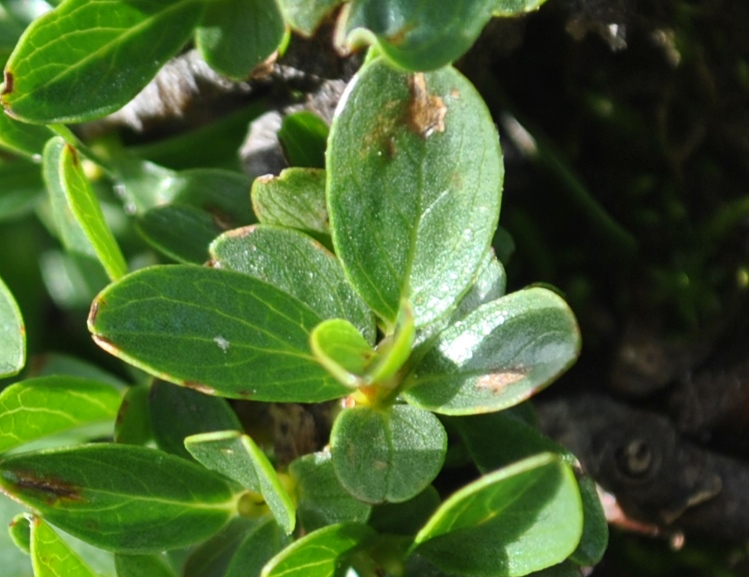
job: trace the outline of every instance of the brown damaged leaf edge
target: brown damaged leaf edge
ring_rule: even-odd
[[[218,392],[213,388],[205,384],[194,381],[182,381],[182,386],[192,389],[204,394],[214,396]]]
[[[14,75],[9,71],[5,69],[4,76],[4,88],[0,96],[4,96],[12,93],[14,89]],[[5,104],[4,99],[3,100],[3,104]]]
[[[426,139],[436,132],[444,132],[445,128],[444,120],[447,113],[447,109],[441,97],[429,94],[426,85],[426,79],[424,73],[416,73],[409,77],[409,82],[411,94],[411,100],[408,107],[407,118],[407,123],[410,129]]]
[[[71,154],[72,158],[73,165],[78,168],[79,162],[78,155],[76,149],[69,144],[65,144],[65,149]]]
[[[48,478],[38,478],[35,473],[30,471],[21,471],[12,473],[13,478],[8,480],[19,490],[19,494],[24,491],[29,491],[42,494],[49,505],[54,505],[61,500],[66,500],[80,502],[83,498],[78,487],[64,481],[52,477]]]
[[[98,299],[93,301],[90,309],[88,317],[88,325],[93,326],[96,320],[98,314],[99,308],[99,303],[105,304]]]

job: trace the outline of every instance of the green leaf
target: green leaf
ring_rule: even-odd
[[[540,454],[485,476],[458,491],[446,500],[415,538],[414,549],[443,571],[467,576],[521,576],[561,562],[573,551],[579,542],[582,529],[582,507],[576,481],[570,467],[553,454]]]
[[[536,572],[531,573],[532,577],[581,577],[584,573],[581,567],[567,560],[561,563]]]
[[[149,387],[145,385],[135,385],[127,388],[116,418],[114,430],[114,441],[122,444],[145,445],[153,436],[149,414]]]
[[[66,229],[71,234],[76,236],[75,247],[86,245],[83,239],[77,238],[79,234],[84,235],[92,250],[85,249],[81,252],[98,258],[111,280],[115,280],[127,273],[127,264],[109,227],[106,223],[100,206],[80,164],[78,153],[59,136],[48,142],[44,150],[44,174],[53,202],[62,204],[64,197],[65,207],[58,205],[58,224],[65,240]],[[75,223],[59,224],[64,215],[73,217]],[[76,227],[80,232],[74,231]]]
[[[247,274],[270,284],[305,303],[322,319],[344,318],[351,322],[369,343],[373,343],[376,335],[373,315],[347,282],[339,263],[335,257],[319,243],[303,233],[291,229],[266,225],[254,225],[225,233],[210,246],[214,267],[230,269]]]
[[[11,376],[19,373],[25,364],[26,354],[26,338],[24,322],[17,304],[9,289],[0,277],[0,377]]]
[[[565,302],[553,292],[542,288],[531,288],[516,292],[481,306],[461,321],[442,332],[432,346],[404,379],[404,398],[411,404],[443,414],[462,415],[496,411],[512,406],[526,399],[549,384],[574,362],[580,350],[580,335],[574,316]]]
[[[495,5],[493,8],[493,15],[501,17],[510,17],[537,10],[547,1],[545,0],[495,0]]]
[[[6,114],[0,114],[0,147],[10,152],[37,162],[41,161],[41,155],[46,142],[55,135],[48,127],[31,125],[17,121]]]
[[[490,19],[498,0],[467,0],[445,3],[440,0],[431,0],[416,2],[409,0],[392,0],[385,2],[378,0],[352,0],[351,7],[345,26],[347,36],[346,41],[349,46],[359,44],[374,35],[381,52],[395,65],[410,70],[434,70],[453,62],[467,51],[478,37],[482,29]]]
[[[9,386],[0,393],[0,452],[4,452],[28,442],[51,435],[100,422],[114,422],[121,399],[120,393],[111,385],[83,378],[60,376],[53,376],[30,379]]]
[[[293,461],[289,467],[289,473],[296,484],[297,514],[304,531],[308,533],[327,525],[347,522],[366,523],[372,507],[354,498],[345,490],[336,476],[330,452],[319,452],[301,457]]]
[[[62,540],[48,524],[38,517],[30,516],[30,554],[35,577],[65,577],[69,576],[82,577],[97,577],[96,573],[85,562],[66,542]]]
[[[370,382],[383,383],[392,377],[400,370],[411,354],[415,336],[415,332],[413,315],[408,302],[403,302],[399,313],[393,333],[386,336],[377,346],[377,356],[367,371]]]
[[[514,462],[542,452],[551,452],[557,454],[571,465],[575,462],[575,457],[551,439],[545,436],[536,428],[531,426],[513,414],[512,409],[499,412],[449,419],[449,423],[455,427],[465,443],[472,459],[481,473],[487,473],[508,465]],[[502,443],[489,443],[486,439],[502,439]]]
[[[347,386],[353,388],[369,384],[364,378],[367,367],[376,355],[372,347],[352,324],[342,319],[329,319],[316,327],[311,334],[310,344],[313,353],[318,360],[338,381]]]
[[[375,531],[363,524],[346,523],[328,526],[313,532],[299,539],[282,551],[267,563],[262,572],[260,577],[335,577],[340,566],[340,558],[344,555],[351,552],[364,545],[367,540],[375,537]]]
[[[175,203],[164,206],[156,207],[149,210],[136,222],[136,228],[143,238],[152,246],[167,256],[178,262],[200,264],[204,263],[209,259],[208,248],[210,243],[224,231],[210,214],[200,209],[187,205]]]
[[[332,125],[328,151],[328,204],[334,246],[350,281],[365,302],[390,325],[394,323],[403,298],[411,302],[417,329],[445,314],[468,289],[483,262],[498,220],[503,173],[499,141],[494,124],[480,96],[465,78],[451,67],[429,74],[410,75],[393,70],[379,58],[367,63],[354,79]]]
[[[30,541],[31,521],[32,515],[25,513],[20,513],[14,517],[9,526],[9,534],[14,544],[23,552],[30,555]]]
[[[433,481],[443,465],[448,437],[438,419],[432,414],[407,405],[397,405],[386,409],[375,409],[368,407],[356,407],[343,411],[335,421],[330,440],[335,472],[342,485],[355,497],[368,503],[395,502],[406,501],[419,493]]]
[[[97,259],[70,250],[66,251],[56,250],[47,251],[40,256],[40,264],[43,280],[52,299],[58,307],[64,310],[78,309],[83,310],[89,307],[93,299],[101,288],[107,284],[109,280],[101,264]]]
[[[278,132],[278,138],[290,166],[325,169],[325,152],[329,128],[325,121],[317,115],[308,111],[302,111],[286,115]]]
[[[11,115],[21,120],[42,124],[80,122],[103,116],[120,108],[135,96],[150,80],[164,63],[182,48],[202,16],[204,3],[197,0],[67,0],[56,9],[35,20],[26,30],[6,65],[2,103]]]
[[[24,504],[62,529],[97,547],[117,552],[145,553],[183,547],[202,540],[219,530],[236,510],[236,497],[222,478],[191,462],[149,448],[100,443],[72,448],[16,455],[0,460],[0,486],[5,493]]]
[[[279,46],[284,36],[285,28],[281,13],[273,0],[213,0],[206,3],[206,12],[196,33],[197,46],[205,61],[216,71],[235,80],[240,81],[247,79],[255,67],[268,58]]]
[[[316,402],[342,397],[349,391],[329,376],[309,352],[309,333],[322,320],[304,304],[274,287],[247,275],[225,270],[179,265],[154,267],[140,270],[107,287],[94,301],[89,318],[89,327],[97,343],[111,353],[163,379],[204,392],[228,397],[281,402]]]
[[[282,171],[279,176],[265,176],[255,179],[251,192],[252,203],[256,215],[261,223],[289,227],[305,232],[319,239],[330,234],[325,196],[325,171],[319,169],[301,168],[290,168]]]
[[[119,390],[123,390],[128,386],[121,378],[110,373],[96,365],[72,356],[59,353],[46,353],[36,357],[29,376],[37,377],[50,376],[61,376],[80,377],[108,384]]]
[[[578,485],[582,501],[584,519],[581,539],[575,551],[570,555],[570,559],[578,565],[591,567],[599,563],[605,553],[608,543],[608,524],[595,483],[591,478],[585,475],[578,475]]]
[[[291,28],[305,36],[311,37],[325,17],[332,12],[335,7],[341,4],[342,0],[277,0],[285,21]]]
[[[115,554],[115,565],[117,573],[117,577],[176,577],[174,572],[163,555],[157,554],[139,555]]]
[[[222,431],[224,432],[206,433],[192,436],[185,439],[185,447],[197,460],[209,469],[216,471],[237,482],[244,487],[260,494],[276,520],[288,535],[292,532],[296,521],[294,504],[268,459],[250,437],[237,431]]]
[[[18,218],[31,212],[39,203],[40,199],[44,198],[46,192],[38,164],[24,161],[18,161],[0,165],[0,181],[4,184],[0,190],[0,221]]]
[[[200,546],[190,555],[185,566],[183,577],[245,577],[259,575],[264,565],[288,544],[289,539],[273,518],[269,516],[261,519],[236,518],[220,532]]]
[[[374,506],[368,524],[381,534],[388,534],[412,536],[416,534],[438,508],[441,502],[439,494],[435,488],[430,485],[420,493],[407,501],[399,503],[386,503]]]
[[[185,449],[184,440],[191,435],[216,431],[231,430],[241,430],[242,427],[234,411],[226,400],[219,397],[206,395],[200,392],[161,381],[157,381],[152,384],[150,391],[148,412],[155,441],[161,450],[192,460],[191,453]]]

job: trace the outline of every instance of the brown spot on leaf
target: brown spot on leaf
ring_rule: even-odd
[[[444,120],[447,113],[447,109],[441,97],[428,94],[424,73],[415,73],[410,78],[411,100],[408,107],[407,122],[410,129],[424,138],[428,138],[435,132],[444,132],[445,128]]]
[[[45,478],[40,478],[34,471],[21,471],[15,473],[14,484],[19,490],[38,494],[36,496],[41,495],[49,505],[54,505],[59,501],[65,499],[73,501],[82,501],[83,499],[80,493],[80,489],[74,485],[53,477]]]
[[[99,299],[94,300],[91,306],[88,317],[88,322],[91,326],[94,324],[99,310]]]
[[[12,72],[5,70],[4,75],[4,88],[2,92],[2,96],[13,93],[14,88],[14,76]]]
[[[66,144],[65,147],[70,154],[72,158],[73,165],[78,168],[79,162],[78,155],[76,149],[69,144]]]
[[[185,381],[181,384],[186,387],[208,395],[215,395],[217,390],[205,384],[194,381]]]
[[[493,373],[485,375],[479,378],[475,386],[480,390],[487,390],[494,394],[500,394],[507,388],[523,379],[528,374],[528,369],[520,367],[501,372]]]
[[[453,88],[452,90],[451,88],[450,94],[451,98],[455,99],[456,100],[460,99],[460,93],[457,89]]]

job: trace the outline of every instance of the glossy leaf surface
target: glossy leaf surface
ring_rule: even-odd
[[[197,47],[205,60],[213,69],[226,76],[238,81],[242,81],[249,77],[255,67],[270,56],[278,47],[284,35],[284,22],[275,2],[267,0],[213,0],[206,4],[206,12],[200,26],[196,32]]]
[[[443,331],[406,378],[404,397],[411,404],[444,414],[464,415],[501,410],[519,403],[547,385],[574,362],[580,350],[580,334],[573,315],[566,303],[556,294],[541,288],[532,288],[516,292],[481,306],[461,321]]]
[[[44,153],[44,162],[45,180],[52,189],[51,194],[56,197],[63,196],[73,217],[93,249],[94,254],[102,264],[110,279],[115,280],[123,276],[127,271],[127,265],[118,245],[109,227],[105,221],[101,207],[83,171],[78,153],[61,138],[57,136],[46,145]]]
[[[111,422],[113,427],[121,399],[121,394],[111,385],[77,377],[51,376],[30,379],[11,385],[0,392],[0,452],[4,452],[31,441],[86,425]]]
[[[456,71],[449,67],[433,73],[412,75],[395,71],[379,58],[365,64],[343,98],[332,125],[329,141],[327,195],[334,246],[349,279],[365,302],[389,325],[394,324],[403,298],[411,302],[417,329],[446,313],[473,280],[484,259],[499,216],[503,172],[498,137],[489,113],[475,89]]]
[[[376,534],[373,530],[365,525],[349,523],[328,526],[313,532],[296,541],[268,562],[261,573],[261,577],[334,577],[339,567],[339,561],[340,557],[359,547]]]
[[[237,431],[224,431],[215,433],[207,433],[188,437],[185,441],[185,447],[203,465],[228,477],[250,490],[260,493],[277,522],[287,534],[292,533],[296,521],[294,504],[268,459],[250,437]]]
[[[57,534],[45,521],[33,515],[30,519],[30,554],[35,577],[65,577],[69,576],[84,577],[98,577],[93,569],[63,540]]]
[[[415,550],[445,572],[469,576],[520,576],[560,563],[573,551],[579,542],[582,529],[582,506],[574,475],[569,467],[552,454],[540,454],[485,476],[458,491],[446,500],[415,538]]]
[[[325,526],[339,523],[352,522],[365,523],[371,510],[370,506],[354,498],[345,490],[336,476],[330,452],[318,452],[294,460],[289,467],[289,472],[296,484],[297,502],[297,514],[305,532],[310,532]]]
[[[392,0],[385,2],[377,0],[352,0],[349,17],[346,23],[346,31],[350,34],[348,41],[356,43],[358,39],[357,29],[362,28],[375,35],[380,49],[397,66],[411,70],[433,70],[451,63],[463,54],[474,43],[485,24],[489,21],[497,0],[467,0],[445,3],[438,0],[415,2],[411,0]]]
[[[0,460],[0,485],[7,494],[20,501],[62,529],[97,547],[112,551],[142,553],[181,547],[203,540],[220,529],[235,510],[236,497],[220,477],[196,464],[155,450],[139,447],[100,443],[59,450],[20,454]]]
[[[227,430],[241,430],[242,426],[227,400],[216,396],[210,396],[188,388],[180,387],[164,381],[156,381],[151,387],[148,401],[149,405],[147,413],[150,417],[150,425],[156,443],[162,450],[188,459],[193,458],[184,445],[185,438],[195,434]]]
[[[373,343],[375,338],[375,328],[373,315],[347,282],[339,263],[335,257],[319,243],[303,233],[286,228],[263,225],[254,225],[225,233],[210,245],[213,267],[230,269],[247,274],[272,285],[305,303],[322,319],[343,318],[351,322],[364,336],[368,342]]]
[[[232,271],[189,266],[161,266],[140,270],[107,287],[95,300],[89,318],[89,327],[97,343],[111,353],[163,379],[207,393],[230,397],[283,402],[315,402],[343,396],[349,391],[326,373],[309,352],[309,333],[321,320],[314,312],[301,302],[271,286],[250,276]]]
[[[420,493],[436,476],[443,464],[448,437],[438,419],[431,413],[406,405],[397,405],[387,409],[379,410],[366,407],[357,407],[345,410],[336,419],[331,435],[331,448],[336,475],[347,491],[364,502],[373,503],[405,501]]]
[[[342,0],[278,0],[285,21],[295,30],[306,36],[312,36],[320,23]]]
[[[54,10],[35,20],[26,30],[6,65],[2,103],[12,116],[33,123],[63,123],[90,120],[114,111],[132,99],[148,82],[165,62],[181,49],[200,20],[204,4],[195,0],[68,0]]]
[[[0,377],[11,376],[18,373],[24,367],[26,356],[26,338],[24,322],[17,304],[11,292],[0,277]]]
[[[158,554],[140,555],[115,554],[115,565],[118,577],[175,577],[175,574],[163,556]]]
[[[319,169],[299,168],[290,168],[282,171],[279,176],[262,176],[254,181],[251,192],[252,203],[256,214],[261,223],[279,225],[297,229],[317,237],[330,234],[325,196],[325,171]]]
[[[270,515],[260,519],[251,519],[240,517],[234,519],[225,528],[192,552],[185,565],[183,577],[243,577],[259,575],[264,565],[288,543],[289,539],[281,528]]]
[[[320,363],[341,383],[352,388],[368,384],[364,378],[367,367],[375,356],[375,351],[352,324],[342,319],[329,319],[316,327],[312,332],[310,342],[312,351]]]

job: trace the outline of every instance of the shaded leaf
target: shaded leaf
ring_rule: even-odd
[[[119,390],[125,389],[127,385],[121,378],[110,373],[94,364],[72,356],[60,353],[51,352],[35,356],[29,368],[29,377],[60,376],[80,377],[108,384]]]
[[[303,302],[319,315],[320,319],[344,318],[351,322],[369,343],[373,343],[375,338],[375,327],[373,315],[348,283],[336,258],[319,243],[303,233],[286,228],[263,225],[254,225],[225,233],[211,244],[210,250],[214,267],[230,269],[250,275],[272,285]]]
[[[496,16],[515,16],[539,9],[547,0],[495,0],[495,5],[493,8],[493,14]]]
[[[16,301],[8,288],[0,277],[0,377],[16,375],[23,367],[26,359],[26,342],[25,325]]]
[[[238,81],[247,79],[255,67],[269,57],[279,46],[284,35],[284,23],[276,3],[271,0],[213,0],[206,4],[206,12],[196,33],[196,41],[198,49],[205,60],[213,69],[226,76]]]
[[[120,393],[111,385],[77,377],[53,376],[30,379],[9,386],[0,393],[0,453],[34,440],[94,423],[109,422],[113,424],[121,399]]]
[[[550,383],[574,362],[580,350],[580,335],[574,316],[565,302],[553,292],[542,288],[531,288],[516,292],[481,306],[461,321],[444,330],[404,380],[404,397],[411,404],[444,414],[463,415],[501,410],[523,401]]]
[[[115,422],[114,433],[114,441],[117,443],[139,445],[145,445],[153,436],[149,414],[149,386],[139,384],[129,387],[126,391],[119,408]]]
[[[442,570],[467,576],[520,576],[560,563],[573,551],[579,542],[582,529],[582,507],[576,481],[570,467],[551,454],[541,454],[486,475],[458,491],[445,501],[422,530],[417,534],[414,545],[416,551]]]
[[[445,3],[438,0],[415,2],[408,0],[392,0],[385,2],[374,0],[352,0],[350,13],[346,22],[347,42],[355,45],[372,33],[377,39],[379,48],[393,63],[400,67],[411,70],[435,70],[454,61],[470,48],[491,16],[498,0],[467,0]],[[358,28],[364,29],[368,32],[362,35]]]
[[[235,272],[187,265],[154,267],[140,270],[107,287],[94,301],[89,318],[89,327],[97,343],[111,353],[163,379],[204,392],[228,397],[285,402],[317,402],[347,395],[348,389],[335,382],[313,358],[308,348],[309,333],[321,320],[311,309],[292,297],[265,283],[247,275]]]
[[[191,462],[149,448],[100,443],[64,449],[20,454],[0,460],[0,486],[4,492],[31,508],[62,529],[99,548],[119,552],[145,553],[186,546],[204,539],[220,529],[236,509],[236,497],[219,476]]]
[[[330,439],[333,462],[336,474],[342,485],[355,497],[365,502],[372,503],[405,501],[414,497],[433,481],[443,465],[448,437],[438,419],[431,413],[406,405],[396,405],[387,409],[375,409],[368,407],[356,407],[343,411],[335,421]]]
[[[349,522],[362,523],[366,522],[371,510],[370,506],[354,498],[345,490],[336,476],[330,452],[319,452],[298,458],[289,465],[289,473],[295,482],[297,502],[297,514],[304,531],[308,533],[327,525]]]
[[[148,82],[163,64],[182,48],[202,16],[203,3],[196,0],[67,0],[57,8],[32,22],[6,64],[2,103],[10,114],[22,120],[38,123],[57,123],[80,122],[100,117],[116,110],[133,98]]]
[[[169,565],[163,555],[156,554],[140,555],[115,554],[115,565],[117,573],[117,577],[175,577],[175,573]]]
[[[241,430],[242,426],[228,402],[223,398],[207,395],[200,392],[161,381],[155,381],[150,389],[148,412],[154,437],[158,446],[165,451],[192,460],[190,452],[185,449],[184,440],[191,435],[215,431],[232,430]]]
[[[31,515],[27,513],[21,513],[14,517],[9,526],[9,534],[14,544],[23,552],[30,555],[30,547]]]
[[[260,494],[279,525],[289,534],[293,531],[296,521],[294,504],[268,459],[250,437],[237,431],[224,431],[213,433],[206,433],[189,437],[185,441],[185,447],[196,459],[209,469],[216,471],[235,481],[244,487]]]
[[[319,25],[326,16],[332,12],[334,8],[340,4],[343,0],[277,0],[286,23],[296,31],[306,36],[312,36]]]
[[[451,67],[432,73],[411,75],[395,71],[379,58],[364,65],[343,98],[332,125],[329,143],[327,193],[334,247],[350,281],[362,298],[391,328],[404,298],[412,303],[416,328],[428,324],[449,311],[470,285],[483,262],[498,220],[503,172],[498,137],[484,102],[467,80]]]
[[[38,164],[23,161],[19,161],[0,165],[0,180],[4,184],[0,191],[0,222],[7,220],[21,217],[31,212],[45,195],[45,187],[41,177],[41,172]]]
[[[302,111],[286,115],[278,132],[278,138],[290,166],[325,169],[325,152],[329,128],[325,121],[317,115],[308,111]]]
[[[440,505],[441,501],[439,494],[435,488],[430,485],[416,496],[406,501],[399,503],[386,503],[374,506],[368,524],[380,533],[414,536],[428,520]]]
[[[45,126],[39,126],[22,123],[6,114],[0,114],[0,147],[8,151],[37,162],[41,161],[41,155],[47,141],[55,135],[51,129]]]
[[[582,501],[584,517],[582,535],[578,546],[570,556],[570,560],[574,561],[577,565],[589,567],[599,564],[608,545],[608,525],[594,480],[586,475],[578,475],[578,485]]]
[[[338,561],[342,556],[355,550],[365,544],[367,540],[375,536],[375,531],[363,524],[346,523],[328,526],[313,532],[299,539],[290,545],[268,562],[261,573],[261,577],[333,577],[340,566]]]

